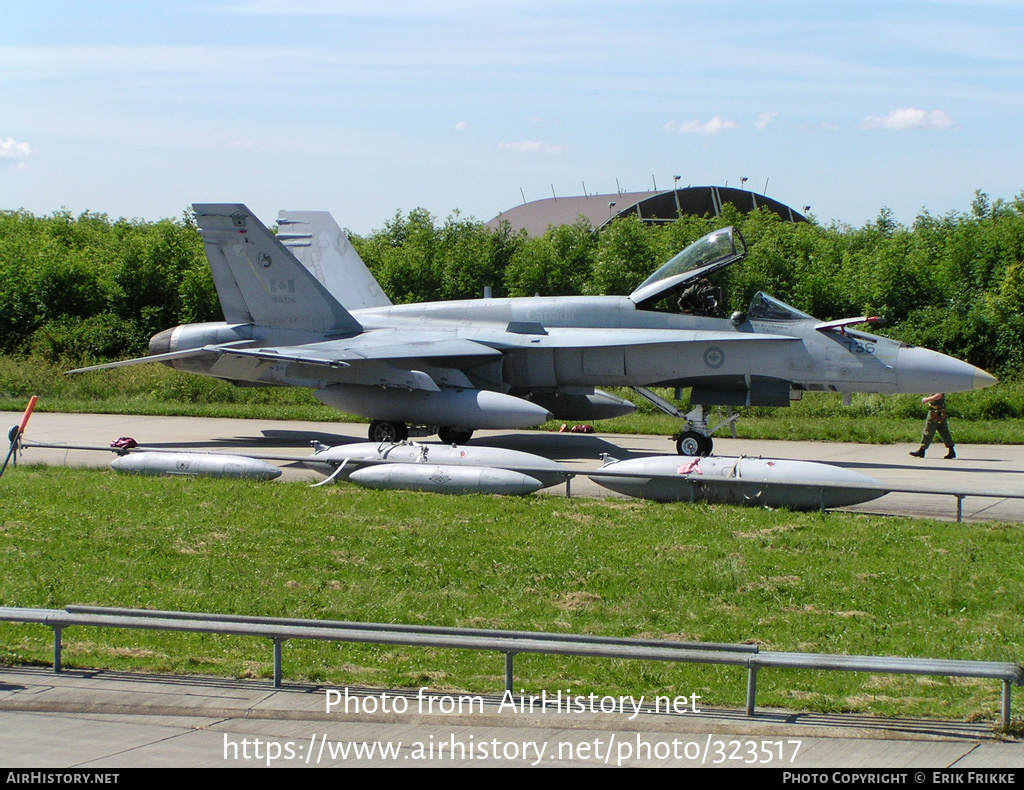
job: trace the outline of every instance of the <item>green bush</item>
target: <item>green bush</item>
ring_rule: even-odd
[[[668,258],[705,233],[729,223],[740,227],[750,246],[749,260],[719,275],[729,309],[745,309],[754,292],[762,289],[823,320],[875,313],[886,319],[882,333],[962,358],[1001,377],[1014,376],[1024,365],[1024,194],[1007,203],[978,192],[968,212],[935,217],[924,211],[909,228],[898,224],[887,209],[861,228],[787,222],[763,208],[745,215],[727,204],[720,217],[688,217],[652,227],[628,216],[597,232],[583,219],[531,239],[504,225],[495,230],[455,212],[441,224],[423,208],[394,215],[380,231],[351,241],[395,303],[480,297],[487,285],[498,295],[628,294]],[[150,335],[176,324],[220,319],[221,313],[199,235],[192,220],[148,222],[109,219],[106,215],[87,213],[74,217],[64,210],[43,218],[21,211],[0,213],[0,351],[56,360],[106,359],[143,353]],[[988,407],[993,417],[1020,413],[1020,405],[994,399]]]

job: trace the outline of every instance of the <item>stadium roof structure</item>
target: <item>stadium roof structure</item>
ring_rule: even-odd
[[[635,215],[647,223],[671,222],[684,215],[709,216],[720,216],[724,204],[731,204],[744,214],[759,208],[766,208],[789,222],[806,222],[806,217],[774,199],[743,189],[713,186],[683,187],[683,189],[550,198],[524,203],[501,213],[485,224],[496,229],[502,222],[508,222],[513,232],[524,230],[531,236],[542,236],[549,227],[575,223],[581,216],[588,220],[594,228],[599,228],[620,217]]]

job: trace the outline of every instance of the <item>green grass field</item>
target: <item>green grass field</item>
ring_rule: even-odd
[[[311,489],[302,484],[259,484],[222,480],[125,477],[111,472],[19,466],[0,479],[0,588],[3,606],[61,607],[72,603],[197,611],[757,643],[774,650],[1021,661],[1024,634],[1020,608],[1024,587],[1018,559],[1024,524],[969,525],[845,514],[805,514],[734,507],[534,496],[518,498],[375,492],[344,485]],[[759,677],[758,706],[992,720],[998,716],[999,688],[991,681],[834,673],[765,671]],[[493,692],[503,689],[503,657],[473,652],[295,642],[285,648],[285,674],[290,679],[341,684]],[[71,628],[65,632],[65,663],[74,666],[251,677],[271,676],[269,640]],[[516,662],[517,688],[633,695],[698,694],[705,705],[743,706],[746,678],[742,669],[519,655]],[[0,624],[0,662],[49,664],[53,632],[39,626]]]

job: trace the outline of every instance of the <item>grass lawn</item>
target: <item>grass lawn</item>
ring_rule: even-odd
[[[311,489],[302,484],[119,476],[109,471],[20,466],[0,478],[0,604],[60,608],[72,603],[195,611],[759,643],[763,649],[1015,661],[1024,660],[1023,576],[1018,568],[1024,525],[993,523],[971,525],[837,513],[824,515],[721,506],[547,497],[452,496],[363,490],[347,485]],[[997,719],[999,706],[998,682],[840,673],[764,671],[759,677],[758,705],[808,710]],[[285,649],[286,677],[334,684],[497,692],[503,688],[503,657],[479,652],[292,642]],[[269,640],[72,628],[65,632],[67,665],[267,678],[272,672]],[[732,668],[521,655],[516,660],[517,689],[631,695],[698,694],[704,704],[743,707],[746,672]],[[53,653],[50,628],[0,623],[0,662],[49,664]]]

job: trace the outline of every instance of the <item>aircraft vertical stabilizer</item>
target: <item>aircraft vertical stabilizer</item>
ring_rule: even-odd
[[[391,302],[348,239],[329,212],[317,211],[282,211],[278,218],[279,231],[277,237],[341,304],[350,310],[364,308],[390,306]]]
[[[330,336],[353,335],[363,328],[317,278],[242,204],[194,204],[193,207],[227,323],[232,324],[250,323],[275,329],[310,332]]]

